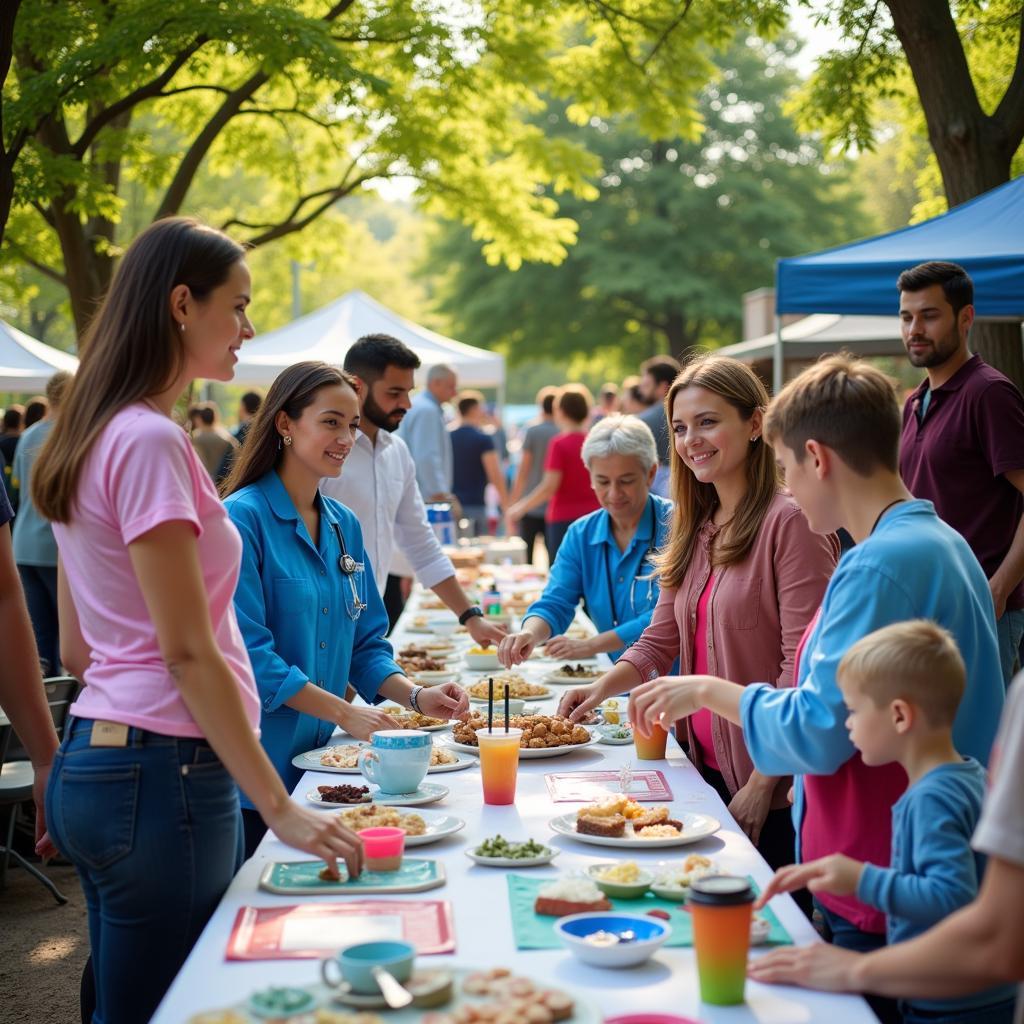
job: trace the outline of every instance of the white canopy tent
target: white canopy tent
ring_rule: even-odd
[[[783,360],[813,360],[824,354],[846,350],[861,356],[901,356],[905,354],[901,339],[899,321],[896,315],[884,316],[823,314],[811,314],[782,328],[781,332]],[[748,363],[773,359],[778,336],[773,332],[762,336],[718,349],[715,353],[727,355]]]
[[[78,361],[74,356],[36,340],[0,319],[0,392],[24,393],[41,391],[51,376],[58,371],[63,370],[73,373],[77,370]]]
[[[234,384],[268,386],[283,369],[299,361],[318,360],[340,366],[349,347],[362,335],[377,333],[390,334],[408,345],[420,358],[422,365],[417,374],[417,383],[424,383],[427,370],[433,365],[447,364],[456,372],[460,386],[495,387],[502,395],[505,378],[504,358],[501,354],[465,345],[405,319],[359,290],[354,290],[320,309],[244,345],[235,368]]]

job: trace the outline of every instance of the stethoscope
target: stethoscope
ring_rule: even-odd
[[[651,538],[648,548],[641,559],[636,573],[630,585],[630,606],[634,617],[637,613],[635,597],[635,588],[641,577],[644,566],[656,550],[656,516],[655,503],[651,501],[650,511],[651,527]],[[617,609],[613,577],[607,545],[604,550],[604,566],[608,591],[611,604],[613,627],[617,627],[620,623],[619,615]],[[647,608],[651,606],[654,593],[654,580],[652,575],[648,574],[646,578],[647,592],[645,603]]]
[[[343,535],[337,522],[332,521],[331,525],[337,537],[341,553],[338,562],[340,571],[348,581],[352,596],[352,605],[346,608],[349,615],[354,621],[368,605],[361,600],[355,583],[355,574],[363,570],[365,565],[356,561],[354,557],[348,552]]]

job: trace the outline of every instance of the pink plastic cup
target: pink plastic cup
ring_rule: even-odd
[[[366,868],[371,871],[395,871],[400,870],[405,841],[405,832],[401,828],[391,827],[374,827],[361,830],[357,833],[363,842]]]

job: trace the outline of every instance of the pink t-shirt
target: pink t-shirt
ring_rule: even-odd
[[[708,607],[714,583],[714,574],[711,573],[697,602],[694,636],[694,650],[693,671],[695,675],[706,675],[708,671],[707,639],[708,631]],[[721,771],[714,750],[712,731],[712,712],[706,708],[702,708],[691,716],[691,723],[705,764],[714,771]]]
[[[587,434],[580,432],[572,432],[559,435],[552,439],[549,445],[544,468],[560,472],[562,476],[558,489],[548,504],[545,516],[547,522],[570,522],[599,509],[600,505],[592,488],[589,472],[581,459],[581,450]]]
[[[129,556],[128,545],[161,523],[183,520],[193,525],[216,642],[237,680],[246,715],[255,730],[259,723],[260,703],[247,652],[232,605],[242,550],[241,540],[183,429],[147,405],[138,402],[118,412],[96,439],[80,475],[72,520],[53,527],[83,634],[92,660],[85,672],[85,687],[70,712],[83,718],[112,720],[170,736],[202,737],[161,656],[157,637]]]

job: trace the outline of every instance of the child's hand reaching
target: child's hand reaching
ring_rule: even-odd
[[[812,892],[826,892],[835,895],[855,895],[864,866],[863,863],[841,854],[834,854],[806,864],[789,865],[777,871],[754,905],[754,909],[761,909],[773,896],[807,887]]]

